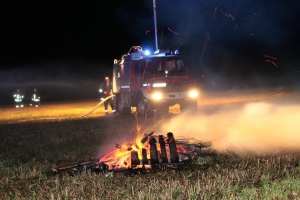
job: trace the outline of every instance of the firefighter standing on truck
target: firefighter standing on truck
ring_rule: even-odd
[[[34,106],[37,107],[40,105],[40,97],[36,89],[34,88],[33,92],[30,106]]]
[[[19,89],[17,89],[15,95],[14,93],[15,103],[15,107],[17,108],[22,107],[20,108],[24,107],[24,106],[22,101],[24,97],[25,96],[21,94]]]
[[[109,77],[105,77],[105,83],[104,83],[100,85],[99,90],[100,94],[102,94],[101,98],[99,99],[103,100],[107,97],[111,96],[112,94],[113,96],[112,88],[112,84],[109,80]],[[112,111],[113,114],[117,114],[116,113],[114,102],[114,99],[112,98],[109,99],[104,102],[105,112],[105,114],[108,114],[108,103],[111,107]]]

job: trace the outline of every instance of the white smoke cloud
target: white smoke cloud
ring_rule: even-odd
[[[194,138],[203,141],[212,141],[212,148],[221,151],[232,150],[239,154],[250,153],[270,153],[275,152],[283,148],[292,149],[300,148],[300,132],[299,128],[300,110],[300,105],[293,104],[277,104],[265,102],[247,103],[244,106],[232,108],[232,107],[220,110],[216,113],[209,115],[200,114],[194,116],[190,116],[186,114],[178,115],[160,128],[159,132],[166,133],[172,131],[176,137]]]

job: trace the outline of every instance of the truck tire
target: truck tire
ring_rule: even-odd
[[[123,100],[123,98],[121,94],[117,94],[116,97],[116,102],[117,112],[119,112],[121,114],[131,114],[131,108],[128,106],[126,106]]]

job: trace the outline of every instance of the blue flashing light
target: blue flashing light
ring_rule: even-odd
[[[150,55],[150,51],[149,50],[145,50],[144,52],[145,56],[149,56]]]

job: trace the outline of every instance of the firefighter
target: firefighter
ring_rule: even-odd
[[[101,84],[99,88],[99,91],[101,95],[101,97],[100,99],[102,100],[109,96],[111,96],[113,94],[112,89],[112,84],[109,80],[109,77],[105,77],[105,83]],[[112,98],[109,99],[104,102],[105,112],[105,114],[108,114],[108,104],[109,104],[112,110],[112,113],[115,114],[116,114],[115,106],[114,103],[114,99]]]
[[[38,107],[40,104],[40,97],[35,87],[33,91],[30,107],[31,106],[33,106]]]
[[[17,108],[22,107],[20,108],[24,107],[22,100],[23,100],[24,96],[25,95],[22,95],[19,89],[17,89],[15,95],[14,93],[15,103],[15,107]]]

